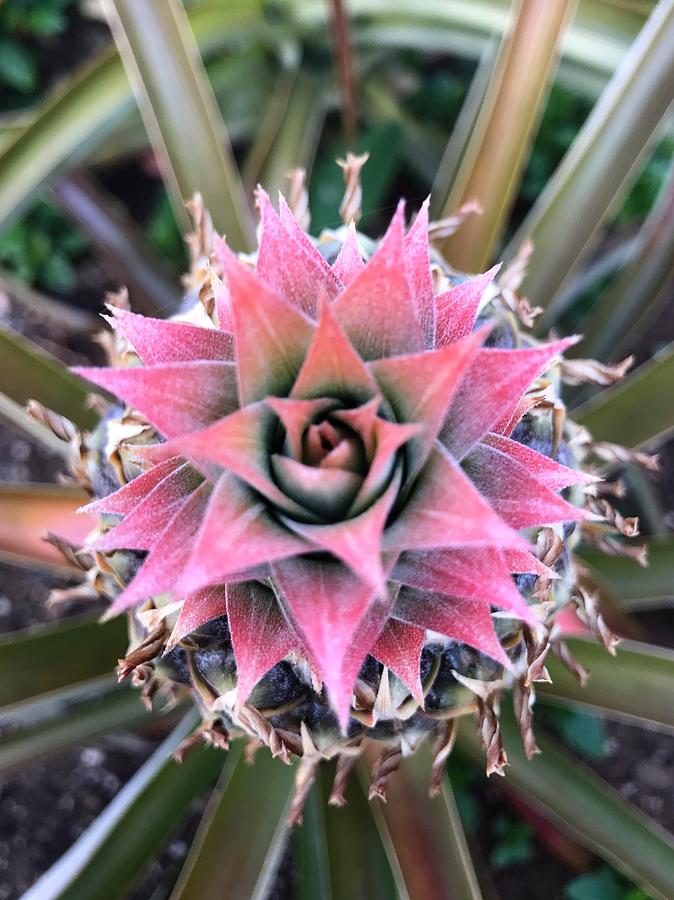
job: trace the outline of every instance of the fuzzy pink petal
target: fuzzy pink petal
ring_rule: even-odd
[[[348,228],[346,238],[333,264],[332,269],[337,278],[341,281],[343,285],[348,286],[362,270],[366,266],[359,251],[357,240],[355,224],[352,222]]]
[[[425,200],[404,240],[404,250],[406,266],[409,282],[413,293],[425,346],[432,347],[435,330],[434,288],[430,265],[428,230],[430,197]]]
[[[552,360],[575,342],[575,337],[533,348],[517,350],[483,348],[477,353],[450,406],[440,437],[444,444],[457,459],[462,459],[466,454],[492,427],[517,406],[521,397],[533,381],[548,367]]]
[[[265,503],[260,501],[257,495],[230,473],[224,473],[215,487],[189,559],[185,564],[180,586],[183,591],[188,592],[204,586],[229,580],[243,571],[289,556],[304,553],[312,549],[303,539],[282,526],[268,511]]]
[[[73,369],[75,373],[114,394],[138,411],[167,438],[189,433],[205,426],[236,409],[238,405],[235,366],[233,362],[193,361],[149,367],[125,368],[97,368],[77,367]]]
[[[165,653],[167,653],[186,636],[214,619],[227,614],[225,587],[221,585],[198,590],[186,596],[178,618],[166,646]]]
[[[234,343],[232,335],[214,328],[206,328],[180,322],[157,319],[135,314],[123,309],[111,308],[112,324],[130,343],[145,365],[202,360],[225,361],[234,359]]]
[[[423,425],[423,433],[411,443],[411,461],[409,477],[414,477],[425,461],[433,445],[444,420],[453,396],[486,334],[483,328],[445,348],[418,354],[401,356],[374,361],[369,365],[382,391],[394,410],[398,421]]]
[[[600,480],[594,475],[567,467],[544,455],[516,441],[504,436],[489,433],[484,439],[483,443],[505,454],[525,466],[536,479],[552,490],[559,490],[575,484],[589,484]]]
[[[525,601],[516,588],[504,558],[499,551],[492,548],[467,549],[417,552],[403,554],[393,571],[392,578],[414,588],[477,601],[508,610],[531,624],[535,624],[536,620]]]
[[[471,480],[503,519],[514,528],[525,528],[530,526],[585,519],[584,511],[566,501],[551,490],[520,462],[485,444],[480,444],[472,450],[465,462]]]
[[[501,267],[500,264],[482,274],[478,275],[463,283],[435,297],[436,315],[435,347],[443,347],[467,336],[473,328],[478,308],[485,291]]]
[[[403,206],[399,205],[387,232],[374,255],[361,272],[336,300],[333,306],[337,320],[363,359],[370,360],[388,356],[419,352],[422,348],[421,332],[412,291],[407,277],[403,247]]]
[[[125,517],[122,522],[112,528],[93,542],[91,549],[102,552],[120,549],[150,550],[156,545],[165,528],[167,522],[184,503],[187,496],[197,488],[202,479],[189,464],[185,464],[171,472],[150,491]]]
[[[293,458],[299,461],[302,456],[302,442],[304,431],[312,420],[334,407],[334,401],[327,399],[303,400],[296,400],[285,398],[267,397],[265,402],[271,408],[281,421],[286,431],[286,438],[288,451]]]
[[[286,619],[273,592],[258,582],[245,582],[238,584],[227,584],[226,589],[228,621],[237,669],[237,703],[244,703],[262,677],[291,651],[298,647],[299,641]]]
[[[332,307],[326,302],[324,297],[320,305],[320,316],[314,337],[296,381],[292,388],[292,397],[298,399],[308,399],[347,396],[363,402],[372,398],[377,392],[376,382],[366,366],[337,323]]]
[[[205,482],[187,498],[167,524],[159,539],[126,589],[117,598],[107,614],[113,615],[123,612],[139,602],[163,593],[175,593],[175,587],[182,574],[189,557],[207,505],[212,488]]]
[[[332,524],[320,525],[305,524],[284,518],[284,522],[294,531],[316,545],[328,551],[344,563],[374,591],[381,597],[385,592],[385,576],[381,550],[381,540],[385,524],[399,487],[400,479],[399,475],[394,478],[386,492],[364,512],[353,518]]]
[[[363,481],[363,477],[343,468],[324,468],[305,465],[289,457],[275,454],[271,458],[271,464],[276,482],[286,495],[294,499],[304,507],[314,512],[323,519],[335,519],[344,515],[351,505]]]
[[[447,637],[464,643],[500,662],[509,670],[512,666],[496,635],[488,606],[481,602],[452,598],[432,593],[418,591],[408,588],[403,588],[398,595],[394,611],[395,617],[412,624],[439,632]]]
[[[374,599],[374,591],[337,560],[309,560],[299,557],[273,564],[273,571],[288,613],[308,648],[319,669],[319,674],[326,686],[333,705],[343,725],[348,716],[354,681],[344,677],[345,663],[351,651],[354,637],[362,621],[372,606]]]
[[[205,430],[193,433],[171,442],[171,447],[191,458],[215,463],[240,477],[271,501],[290,513],[303,514],[302,508],[284,494],[272,480],[269,468],[269,447],[275,416],[265,402],[251,404],[218,421]]]
[[[424,698],[420,675],[420,662],[421,654],[425,641],[425,630],[419,627],[390,617],[370,653],[380,662],[388,667],[409,689],[415,700],[423,707],[424,703]]]
[[[257,198],[261,213],[261,226],[260,243],[257,261],[257,271],[260,278],[276,292],[309,316],[315,315],[319,286],[323,286],[332,299],[337,294],[341,286],[337,278],[321,255],[304,233],[292,215],[283,222],[275,212],[267,194],[258,189]],[[280,200],[282,209],[286,201]]]
[[[314,325],[303,313],[268,287],[257,274],[246,267],[222,240],[216,239],[214,247],[229,286],[234,325],[239,386],[242,405],[257,401],[270,394],[287,395],[298,373],[312,339]]]
[[[409,549],[420,549],[491,546],[505,548],[527,549],[527,545],[523,538],[500,518],[450,454],[436,442],[427,462],[401,512],[384,534],[382,543],[385,550],[402,551]]]
[[[184,460],[180,457],[174,455],[133,479],[118,490],[104,497],[83,506],[80,511],[92,515],[106,513],[124,515],[133,511],[140,501],[144,499],[157,484],[178,468],[184,464]]]

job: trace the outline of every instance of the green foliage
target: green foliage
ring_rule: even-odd
[[[598,761],[606,757],[605,745],[606,739],[606,732],[604,724],[600,719],[580,710],[558,708],[546,710],[545,720],[569,748],[578,752],[589,759]]]
[[[674,135],[668,133],[659,142],[623,202],[616,216],[615,225],[619,227],[629,225],[644,218],[652,208],[670,172],[674,155]]]
[[[596,871],[579,876],[565,886],[563,897],[567,900],[649,900],[649,895],[640,889],[635,887],[613,869],[602,867]]]
[[[362,175],[363,197],[363,216],[361,227],[366,231],[370,231],[370,220],[378,212],[399,171],[402,161],[401,155],[402,131],[396,122],[383,122],[369,126],[361,135],[357,143],[356,152],[360,153],[367,150],[377,165],[365,165]],[[345,151],[342,136],[334,132],[320,146],[310,186],[311,229],[316,234],[325,228],[336,228],[342,223],[335,216],[335,211],[339,206],[344,190],[342,171],[334,163],[335,158],[343,156]]]
[[[74,289],[77,281],[75,265],[87,252],[88,244],[82,235],[70,225],[67,219],[48,202],[40,201],[0,239],[0,264],[15,274],[29,285],[58,293],[68,293]]]
[[[187,264],[187,259],[184,242],[177,223],[168,193],[162,189],[152,209],[146,230],[147,235],[152,242],[163,255],[174,263],[179,270],[183,270]]]
[[[496,839],[496,843],[489,857],[490,864],[496,869],[502,869],[518,863],[524,863],[530,860],[534,851],[534,833],[531,825],[521,820],[517,821],[506,815],[498,815],[492,820],[491,825],[492,834]]]
[[[1,105],[5,109],[15,108],[33,100],[41,87],[41,73],[46,57],[41,40],[60,34],[67,28],[69,11],[75,7],[75,0],[5,0],[0,6],[0,83],[6,87]]]
[[[551,89],[536,139],[524,174],[514,215],[510,226],[513,230],[518,221],[531,206],[542,192],[546,184],[568,150],[592,107],[592,103],[588,98],[558,83]]]

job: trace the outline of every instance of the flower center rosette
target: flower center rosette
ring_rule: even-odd
[[[86,511],[105,518],[91,549],[100,555],[134,552],[141,565],[111,605],[111,615],[134,609],[155,635],[166,660],[188,657],[189,673],[176,679],[196,684],[207,712],[268,741],[275,729],[289,748],[306,752],[306,733],[326,752],[317,721],[331,718],[330,742],[353,742],[364,729],[369,735],[422,734],[437,723],[439,676],[447,653],[455,686],[480,679],[480,667],[461,671],[462,653],[482,662],[502,684],[523,679],[542,628],[549,628],[555,599],[542,603],[518,587],[560,579],[532,550],[539,528],[551,526],[560,533],[587,514],[560,492],[594,478],[555,458],[558,449],[542,452],[515,438],[538,402],[532,386],[574,340],[539,343],[491,320],[494,270],[453,284],[429,254],[427,203],[406,233],[402,203],[371,257],[365,262],[354,225],[342,231],[336,255],[306,235],[281,197],[279,215],[260,191],[261,233],[256,259],[241,258],[216,237],[212,317],[199,305],[183,320],[162,321],[113,308],[112,326],[132,351],[132,366],[76,370],[127,404],[121,419],[142,423],[144,437],[131,445],[121,488],[89,504]],[[302,686],[302,703],[282,691],[267,710],[262,694],[282,669]],[[205,646],[222,653],[216,665],[204,661]]]

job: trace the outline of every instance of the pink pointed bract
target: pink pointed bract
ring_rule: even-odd
[[[497,267],[448,290],[434,291],[425,205],[407,234],[401,204],[376,252],[365,262],[353,226],[331,266],[283,205],[280,217],[262,191],[259,195],[262,227],[256,270],[221,242],[215,243],[221,278],[214,277],[217,324],[210,328],[113,311],[111,324],[139,355],[138,367],[82,369],[78,373],[116,396],[153,426],[159,437],[157,450],[140,453],[146,472],[85,511],[115,515],[117,522],[92,545],[98,552],[123,548],[148,552],[143,564],[112,607],[117,613],[164,593],[182,604],[169,647],[217,616],[227,615],[238,675],[237,702],[244,703],[264,674],[290,652],[304,658],[324,687],[343,728],[349,719],[356,677],[367,655],[388,666],[421,705],[420,657],[428,631],[464,643],[509,668],[510,662],[495,632],[492,608],[536,626],[536,618],[514,584],[513,573],[555,576],[533,556],[524,528],[582,519],[583,513],[558,493],[589,478],[509,437],[529,405],[525,392],[570,342],[531,344],[520,349],[485,347],[491,326],[475,328],[476,315]]]

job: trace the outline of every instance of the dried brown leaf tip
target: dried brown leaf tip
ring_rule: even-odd
[[[483,215],[483,209],[480,203],[476,200],[470,200],[465,203],[455,212],[441,219],[429,222],[428,235],[430,243],[439,242],[455,233],[466,220],[474,215]]]
[[[309,205],[309,196],[306,183],[306,172],[304,168],[299,167],[290,170],[286,176],[289,181],[288,206],[297,221],[304,230],[308,230],[311,219]]]
[[[563,380],[568,384],[574,386],[585,384],[591,384],[605,386],[610,385],[622,379],[628,370],[633,366],[634,356],[629,356],[620,362],[613,364],[605,364],[593,359],[578,359],[566,358],[562,360],[560,364]]]
[[[362,199],[361,172],[363,167],[370,157],[368,153],[358,155],[348,152],[345,160],[338,159],[337,163],[344,172],[345,192],[339,210],[342,220],[345,224],[356,223],[360,220]]]

